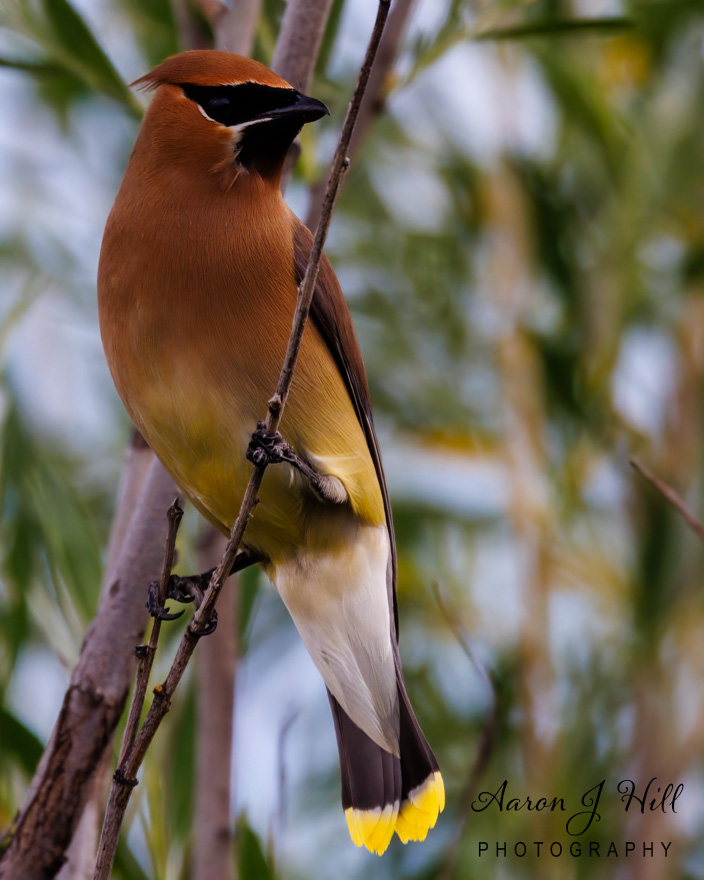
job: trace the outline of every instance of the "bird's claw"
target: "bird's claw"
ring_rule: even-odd
[[[169,621],[177,619],[183,615],[183,610],[174,613],[170,613],[167,607],[161,603],[160,594],[160,583],[155,581],[149,584],[148,595],[146,605],[151,616],[162,621]]]
[[[200,605],[203,593],[200,583],[200,576],[190,577],[183,577],[176,575],[171,575],[168,582],[166,598],[185,604],[196,602],[196,608]],[[172,613],[160,600],[160,583],[156,581],[149,585],[148,595],[146,605],[151,616],[164,621],[171,621],[179,618],[184,614],[184,610]]]
[[[210,621],[204,628],[198,630],[190,629],[190,631],[194,638],[198,639],[211,634],[216,630],[218,622],[218,617],[217,612],[214,608],[211,612]]]
[[[289,443],[283,438],[279,432],[269,433],[266,428],[265,423],[260,421],[257,425],[257,429],[253,432],[245,457],[257,467],[265,467],[270,464],[274,464],[283,462],[295,465],[298,463],[298,459]]]

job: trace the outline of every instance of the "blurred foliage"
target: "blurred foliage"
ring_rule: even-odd
[[[628,455],[639,456],[701,511],[704,227],[704,72],[701,61],[704,9],[698,0],[638,0],[608,5],[613,14],[588,17],[588,2],[420,0],[389,86],[388,109],[371,130],[346,182],[328,248],[350,302],[365,355],[392,490],[400,567],[401,644],[410,694],[446,775],[449,807],[424,846],[393,847],[373,869],[377,878],[602,877],[704,877],[704,813],[700,796],[704,734],[702,549],[664,502],[628,470]],[[142,106],[123,83],[182,46],[174,4],[158,0],[73,5],[66,0],[4,0],[0,65],[20,75],[25,124],[44,119],[42,158],[77,156],[68,187],[87,176],[104,202],[61,210],[39,159],[19,139],[3,210],[23,217],[21,224],[0,223],[0,266],[8,278],[3,301],[0,468],[0,825],[7,826],[21,802],[47,733],[25,689],[60,692],[97,602],[101,566],[116,487],[114,465],[127,430],[117,406],[92,449],[78,442],[79,424],[58,433],[39,417],[65,374],[15,382],[43,352],[27,352],[27,326],[40,321],[44,302],[73,303],[84,370],[93,369],[97,334],[92,287],[98,236],[72,224],[81,213],[102,224],[130,148]],[[370,863],[346,841],[332,735],[321,686],[320,706],[293,724],[284,782],[238,792],[236,864],[241,878],[367,876]],[[197,695],[191,681],[181,694],[150,756],[115,866],[117,880],[188,877],[191,854]],[[276,597],[250,571],[240,580],[238,722],[245,736],[251,716],[274,730],[289,709],[273,704],[264,717],[259,704],[295,673],[298,641]],[[477,790],[496,792],[505,778],[514,797],[562,797],[577,808],[585,791],[605,779],[601,815],[582,842],[673,841],[667,860],[535,856],[531,841],[566,841],[563,813],[466,811]],[[362,49],[348,44],[367,28],[365,6],[335,0],[312,90],[331,106],[332,120],[305,132],[305,155],[290,194],[304,205],[307,183],[325,167]],[[686,782],[678,816],[625,814],[614,789],[621,778]],[[494,698],[453,634],[459,627],[495,683],[498,719],[490,759],[479,781],[470,776]],[[253,54],[269,63],[285,3],[265,0]],[[450,627],[432,594],[435,581],[456,625]],[[511,855],[517,840],[530,845],[526,857]],[[55,256],[66,229],[77,239]],[[98,396],[114,400],[106,374]],[[167,655],[180,629],[167,632]],[[479,840],[494,848],[480,858]],[[51,338],[67,331],[55,321]]]

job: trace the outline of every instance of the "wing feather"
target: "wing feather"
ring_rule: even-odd
[[[378,441],[373,422],[370,394],[362,357],[347,304],[334,271],[327,257],[323,255],[311,307],[311,319],[326,343],[346,384],[360,424],[364,431],[382,492],[387,526],[391,548],[390,568],[387,578],[389,604],[395,629],[394,636],[398,640],[398,615],[396,594],[397,566],[396,546],[391,509]],[[296,278],[298,285],[302,280],[312,247],[313,237],[310,231],[301,221],[294,217],[294,254]]]

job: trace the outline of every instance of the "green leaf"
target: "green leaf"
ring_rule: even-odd
[[[46,57],[36,60],[24,60],[13,62],[12,66],[35,73],[55,65],[72,75],[93,91],[98,91],[118,101],[137,117],[142,114],[141,106],[125,84],[91,30],[81,16],[67,0],[41,0],[37,5],[25,0],[8,0],[5,11],[8,17],[8,23],[16,30],[32,40],[44,51]]]
[[[177,53],[181,45],[174,13],[174,4],[168,0],[121,0],[122,5],[129,16],[140,44],[150,66],[154,66],[169,56]]]
[[[440,28],[432,37],[420,37],[412,48],[412,54],[414,59],[412,68],[404,83],[405,86],[457,44],[471,37],[471,29],[464,19],[464,9],[462,0],[451,0],[445,19]]]
[[[31,776],[35,771],[44,749],[43,744],[39,738],[8,710],[0,706],[0,743],[2,743],[2,759],[6,760],[11,757],[15,758],[27,775]]]
[[[252,567],[239,574],[239,587],[238,591],[240,599],[239,618],[239,633],[238,642],[240,656],[244,656],[247,652],[250,631],[259,592],[260,574],[257,567]]]
[[[238,822],[236,830],[238,861],[238,876],[247,880],[274,880],[275,873],[268,863],[260,839],[250,827],[245,816],[241,816]]]
[[[535,21],[493,28],[474,34],[472,38],[477,41],[502,40],[517,40],[535,37],[572,36],[582,35],[607,36],[635,28],[635,23],[632,19],[625,17],[605,17],[599,18],[550,20]]]
[[[195,766],[195,748],[197,741],[197,723],[196,688],[191,684],[186,694],[181,694],[182,703],[176,709],[175,717],[171,719],[170,744],[168,752],[168,766],[165,770],[165,783],[169,794],[167,808],[169,834],[173,839],[184,840],[193,824]]]
[[[115,877],[124,878],[124,880],[149,880],[149,875],[146,874],[124,839],[125,835],[122,835],[119,840],[115,858]]]
[[[85,81],[134,110],[138,105],[84,20],[67,0],[43,0],[45,15],[56,39],[56,44],[66,56],[68,67],[78,74],[83,74]]]

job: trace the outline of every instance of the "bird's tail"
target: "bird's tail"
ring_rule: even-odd
[[[424,840],[428,832],[435,824],[445,802],[444,786],[437,762],[410,705],[397,658],[396,664],[400,709],[399,758],[393,755],[378,745],[352,721],[329,691],[328,695],[335,724],[341,769],[343,807],[353,842],[380,855],[386,850],[395,831],[403,843]]]

